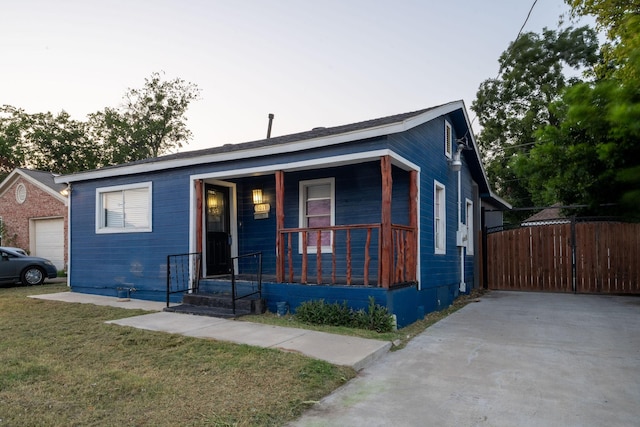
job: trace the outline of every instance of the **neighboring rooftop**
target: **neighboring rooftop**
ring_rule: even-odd
[[[562,211],[561,206],[563,205],[560,203],[556,203],[550,207],[546,208],[535,214],[529,217],[522,222],[523,226],[535,225],[567,223],[570,222]]]
[[[56,175],[50,172],[36,170],[32,170],[23,168],[17,168],[19,171],[33,179],[50,188],[55,192],[59,193],[66,188],[66,184],[61,184],[55,183],[54,178]]]

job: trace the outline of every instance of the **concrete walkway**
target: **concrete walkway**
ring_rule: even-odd
[[[477,303],[472,303],[428,329],[410,342],[406,348],[389,354],[361,371],[359,376],[322,400],[290,426],[306,427],[337,426],[521,426],[640,426],[640,297],[627,297],[507,292],[492,291]]]
[[[194,337],[218,340],[301,353],[306,356],[327,361],[336,365],[349,366],[359,370],[387,353],[391,346],[391,342],[339,335],[302,329],[274,326],[249,322],[177,313],[161,312],[166,303],[133,299],[121,302],[118,298],[72,292],[63,292],[59,293],[30,296],[34,298],[75,303],[86,303],[132,309],[139,309],[157,312],[148,314],[109,321],[105,323],[156,331],[160,331]]]

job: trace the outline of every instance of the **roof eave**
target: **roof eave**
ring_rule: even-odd
[[[480,198],[487,200],[487,199],[497,208],[501,210],[510,210],[513,208],[511,204],[493,192],[493,190],[489,189],[489,193],[481,194]]]

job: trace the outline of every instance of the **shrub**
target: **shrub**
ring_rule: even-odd
[[[388,311],[387,308],[376,304],[373,297],[369,297],[369,305],[367,311],[361,309],[354,313],[354,326],[363,329],[373,330],[379,333],[394,331],[395,323],[393,317]]]
[[[330,325],[335,326],[344,326],[349,324],[351,319],[351,310],[347,305],[345,300],[342,305],[338,303],[328,304],[323,299],[303,302],[296,310],[296,318],[304,323]]]
[[[386,308],[376,304],[374,297],[369,297],[369,305],[367,310],[361,310],[355,311],[348,307],[346,300],[341,304],[336,302],[331,304],[325,302],[323,298],[319,300],[305,301],[296,308],[295,316],[299,321],[310,324],[353,327],[356,328],[374,330],[378,332],[388,332],[394,330],[394,322],[393,317]]]

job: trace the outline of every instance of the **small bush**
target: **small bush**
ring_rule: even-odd
[[[345,300],[342,305],[338,303],[328,304],[323,299],[303,302],[296,310],[296,318],[303,322],[313,324],[319,324],[335,326],[345,326],[351,321],[351,310],[347,305]]]
[[[391,332],[394,328],[394,322],[393,317],[386,308],[376,304],[374,297],[369,297],[369,305],[367,310],[361,310],[355,311],[347,306],[347,302],[329,304],[322,299],[303,302],[296,310],[295,316],[299,321],[310,324],[337,326],[342,326],[372,330],[379,332]]]
[[[394,331],[395,323],[393,317],[388,311],[387,308],[376,304],[373,297],[369,297],[369,305],[367,311],[361,309],[354,313],[354,326],[363,329],[373,330],[379,333]]]

